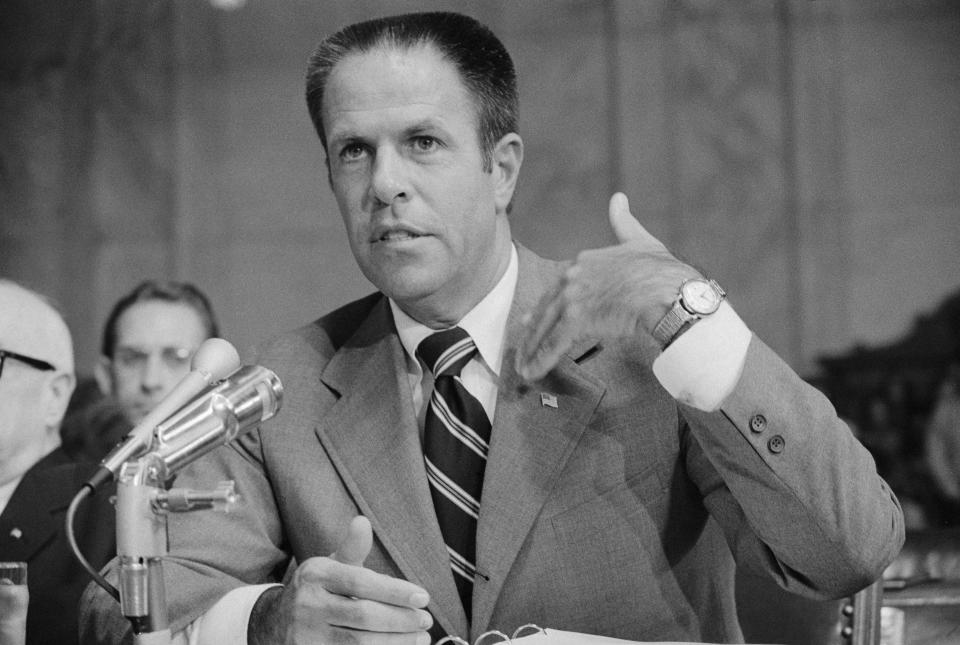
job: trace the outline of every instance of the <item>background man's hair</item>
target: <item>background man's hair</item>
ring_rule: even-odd
[[[65,316],[63,309],[55,299],[23,283],[12,279],[0,277],[0,286],[24,292],[50,309],[59,320],[66,343],[62,350],[68,354],[62,357],[69,363],[63,364],[58,360],[53,363],[59,368],[71,372],[75,371],[74,358],[73,337]]]
[[[118,321],[122,314],[136,303],[150,301],[159,301],[185,304],[197,312],[207,332],[207,337],[219,336],[219,327],[211,305],[206,295],[195,286],[186,282],[148,280],[141,283],[130,292],[118,300],[108,316],[103,332],[101,352],[104,357],[113,358],[117,337]]]
[[[467,16],[450,12],[427,12],[386,17],[350,25],[322,41],[310,57],[306,77],[306,97],[310,116],[326,151],[325,129],[322,120],[322,105],[326,83],[332,70],[343,58],[352,53],[363,53],[382,46],[405,49],[431,44],[455,66],[465,86],[472,96],[476,112],[478,136],[483,156],[484,171],[492,168],[492,153],[497,142],[507,133],[517,132],[519,103],[515,69],[512,60],[503,44],[487,27]]]

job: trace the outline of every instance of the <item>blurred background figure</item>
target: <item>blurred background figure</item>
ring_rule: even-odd
[[[148,280],[143,282],[117,301],[107,319],[103,331],[100,357],[94,369],[95,383],[82,383],[74,399],[63,433],[65,446],[70,454],[79,458],[100,459],[137,423],[189,372],[192,356],[205,339],[218,335],[218,324],[207,296],[192,284],[185,282]]]
[[[95,378],[78,376],[78,382],[70,401],[61,429],[62,449],[73,459],[79,461],[99,461],[129,432],[132,426],[122,408],[112,397],[103,394]]]
[[[938,493],[941,498],[942,515],[940,519],[940,525],[960,525],[960,358],[955,357],[948,368],[947,373],[938,393],[937,400],[928,425],[926,440],[926,460]]]
[[[205,339],[218,335],[218,326],[208,298],[190,282],[144,281],[117,302],[106,321],[101,348],[101,356],[94,373],[102,393],[113,396],[122,408],[131,424],[136,424],[189,372],[192,356]]]
[[[0,279],[0,553],[4,560],[27,562],[29,598],[26,635],[27,644],[77,643],[77,602],[90,577],[70,551],[64,528],[64,518],[69,503],[93,469],[92,465],[74,463],[61,448],[60,426],[75,385],[73,349],[70,331],[60,314],[45,298],[11,281]],[[91,564],[99,569],[115,554],[114,515],[107,488],[80,506],[75,527],[78,544]]]
[[[870,395],[864,403],[865,411],[861,418],[862,428],[858,428],[860,440],[874,456],[878,472],[896,493],[904,514],[907,530],[917,530],[929,528],[935,511],[935,501],[931,497],[931,482],[924,463],[922,449],[922,437],[920,432],[914,432],[909,422],[909,404],[905,402],[902,384],[894,379]]]

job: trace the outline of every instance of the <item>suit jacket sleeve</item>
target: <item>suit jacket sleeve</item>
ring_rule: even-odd
[[[275,501],[259,457],[258,431],[242,437],[229,446],[223,447],[184,469],[174,482],[176,487],[212,489],[221,481],[234,480],[241,501],[226,514],[209,510],[169,515],[169,551],[178,555],[163,558],[164,580],[172,631],[176,633],[208,609],[224,594],[241,585],[281,581],[290,559],[282,547],[283,534]],[[129,622],[122,616],[118,602],[92,582],[81,599],[81,643],[109,643],[132,642]],[[114,558],[105,569],[106,577],[116,586],[118,561]]]
[[[902,510],[888,485],[878,476],[872,457],[837,416],[833,407],[819,391],[804,382],[755,335],[750,343],[744,369],[737,386],[718,411],[709,413],[681,405],[681,412],[691,428],[686,440],[686,461],[689,474],[699,488],[710,513],[720,523],[739,566],[771,575],[787,590],[816,597],[837,597],[854,592],[876,580],[902,547],[904,532]]]

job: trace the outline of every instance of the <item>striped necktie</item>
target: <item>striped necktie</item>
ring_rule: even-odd
[[[434,375],[434,387],[425,419],[424,448],[426,469],[436,513],[449,554],[454,577],[468,620],[471,614],[473,584],[476,573],[476,535],[481,491],[491,429],[491,424],[480,402],[466,390],[460,379],[461,368],[478,352],[474,342],[463,328],[456,327],[431,335],[420,343],[417,353]]]

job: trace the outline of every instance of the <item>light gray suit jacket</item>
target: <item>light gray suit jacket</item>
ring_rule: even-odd
[[[563,267],[520,248],[519,281],[508,324],[507,341],[478,526],[478,577],[473,595],[473,623],[467,628],[430,498],[404,356],[385,297],[375,293],[265,346],[255,361],[276,372],[286,388],[281,412],[257,431],[199,461],[180,474],[177,486],[209,487],[224,479],[234,479],[242,499],[239,510],[226,515],[210,512],[171,516],[166,588],[174,630],[193,619],[228,590],[239,585],[281,580],[290,563],[333,552],[354,514],[368,516],[376,536],[367,567],[413,581],[428,590],[438,631],[474,638],[487,629],[508,631],[527,623],[638,640],[742,641],[734,604],[734,563],[771,576],[789,590],[817,597],[836,597],[855,591],[876,579],[902,546],[903,525],[900,507],[868,455],[819,392],[803,382],[757,338],[752,339],[741,380],[718,412],[706,413],[676,404],[648,369],[658,350],[650,337],[609,343],[581,342],[540,382],[525,386],[511,368],[522,316],[558,278]],[[92,588],[82,604],[87,623],[83,642],[112,642],[123,623],[114,601]],[[556,408],[542,404],[541,392],[557,396]]]

